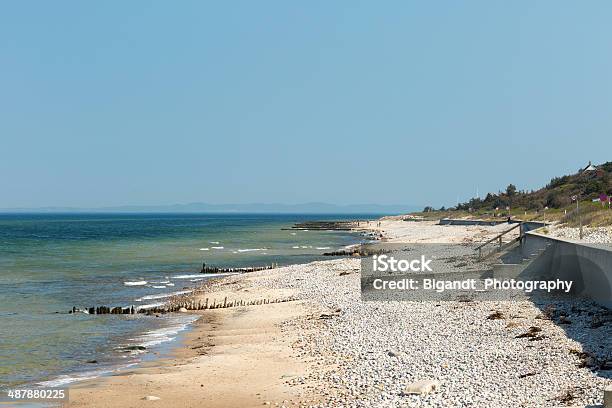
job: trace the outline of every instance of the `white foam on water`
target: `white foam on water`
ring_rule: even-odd
[[[293,249],[300,249],[300,246],[292,246]]]
[[[298,234],[295,232],[291,232],[290,234],[295,236],[296,235]]]
[[[175,284],[173,283],[170,283],[166,284],[166,286],[175,286]]]
[[[183,291],[180,291],[168,293],[156,294],[144,296],[136,299],[134,300],[139,302],[145,300],[149,300],[160,299],[169,297],[183,294],[190,293],[193,291],[191,290],[187,290]]]
[[[190,324],[197,320],[198,316],[190,315],[180,317],[179,323],[169,327],[152,330],[138,337],[129,340],[137,342],[141,345],[148,348],[163,343],[174,340],[179,333],[187,329]],[[134,366],[138,366],[138,362],[132,362],[111,368],[106,368],[69,375],[62,375],[50,380],[37,383],[38,386],[45,387],[61,387],[73,383],[95,379],[107,375],[113,374]],[[160,303],[159,304],[143,305],[138,308],[146,308],[164,305]],[[134,350],[130,355],[145,353],[148,350]],[[121,356],[126,358],[129,356]]]
[[[331,249],[329,248],[331,247],[316,247],[316,249],[321,250]]]
[[[166,281],[152,281],[149,283],[154,284],[166,284],[171,282],[168,280],[164,280]]]
[[[147,284],[149,282],[145,281],[127,281],[122,283],[127,286],[142,286]]]
[[[103,369],[95,371],[90,371],[71,376],[66,375],[62,375],[52,380],[37,383],[38,386],[51,388],[55,387],[59,387],[76,382],[84,381],[94,379],[104,375],[114,373],[127,368],[137,365],[137,363],[129,363],[131,364],[126,364],[113,369]]]
[[[200,278],[198,279],[192,279],[189,281],[193,282],[202,281],[203,279],[204,278]]]
[[[72,383],[80,381],[84,381],[94,379],[105,374],[113,372],[110,370],[102,370],[97,372],[98,375],[94,375],[86,376],[87,375],[73,377],[64,375],[52,380],[37,383],[37,385],[44,387],[58,387]]]
[[[243,252],[247,252],[264,251],[268,249],[266,248],[252,248],[250,249],[238,249],[238,252],[242,253]]]
[[[161,285],[159,286],[153,285],[152,288],[161,289],[166,288],[166,286],[165,285]]]
[[[224,247],[222,246],[213,246],[212,249],[218,249],[216,250],[220,249],[224,249]]]
[[[186,316],[182,318],[180,323],[172,326],[153,330],[146,333],[138,337],[130,339],[129,340],[137,342],[139,346],[149,347],[174,340],[179,333],[187,329],[187,328],[193,321],[197,320],[198,316]]]
[[[158,302],[160,303],[156,303],[141,305],[136,307],[136,310],[147,309],[153,308],[156,307],[162,306],[165,304],[162,302]]]
[[[206,248],[201,248],[198,250],[203,251],[209,251],[209,248],[205,247]]]
[[[172,279],[186,279],[197,278],[205,274],[184,274],[186,275],[181,275],[173,276]]]
[[[221,242],[217,241],[211,241],[209,243],[214,244],[218,244]]]
[[[207,277],[218,277],[232,275],[237,274],[235,273],[226,272],[224,273],[204,273],[192,274],[178,275],[171,278],[175,279],[189,279]]]
[[[143,286],[147,284],[149,282],[145,281],[130,281],[122,283],[126,286]]]

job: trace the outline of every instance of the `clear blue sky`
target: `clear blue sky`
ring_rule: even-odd
[[[612,2],[539,1],[505,2],[487,1],[462,2],[254,1],[207,2],[83,1],[3,1],[0,12],[0,207],[77,206],[86,207],[131,204],[287,202],[307,202],[453,205],[476,194],[500,190],[512,181],[520,188],[538,188],[553,176],[572,172],[589,160],[596,163],[612,160]]]

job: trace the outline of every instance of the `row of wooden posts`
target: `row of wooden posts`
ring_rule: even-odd
[[[253,272],[272,269],[278,267],[278,264],[274,263],[270,265],[255,267],[235,267],[227,268],[206,266],[204,262],[201,269],[201,273],[244,273]]]
[[[93,307],[82,309],[75,306],[69,311],[69,313],[86,312],[89,314],[130,314],[141,313],[141,310],[137,309],[133,305],[130,307],[113,307],[103,306]]]
[[[105,306],[91,307],[83,309],[75,306],[68,313],[84,313],[100,315],[101,314],[118,314],[123,315],[127,314],[176,312],[183,308],[190,310],[198,310],[213,309],[240,306],[259,305],[264,304],[284,302],[289,301],[294,299],[264,299],[247,301],[241,300],[228,301],[226,296],[223,301],[218,303],[216,299],[209,303],[208,297],[204,302],[200,301],[199,302],[182,300],[171,302],[162,306],[150,308],[135,307],[134,305],[127,307],[111,307]],[[206,266],[204,262],[200,273],[246,273],[272,269],[278,267],[278,264],[274,263],[270,265],[255,267],[237,267],[227,268]]]
[[[166,305],[149,308],[140,308],[132,306],[128,307],[112,307],[102,306],[83,309],[74,307],[68,313],[74,313],[81,312],[91,314],[113,314],[160,313],[177,312],[183,308],[187,310],[201,310],[234,307],[242,306],[261,305],[275,303],[281,303],[296,300],[293,297],[277,299],[264,299],[250,300],[246,301],[241,299],[228,301],[227,296],[221,301],[217,302],[217,299],[213,299],[210,303],[207,297],[205,301],[185,300],[177,301]]]

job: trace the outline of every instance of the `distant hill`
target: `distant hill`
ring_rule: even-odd
[[[504,192],[488,193],[484,199],[474,198],[457,206],[457,210],[493,210],[497,208],[504,209],[509,205],[512,209],[539,210],[545,208],[561,208],[572,204],[572,196],[577,196],[582,201],[598,198],[603,193],[612,196],[612,162],[607,162],[598,166],[589,165],[584,169],[580,169],[577,173],[554,178],[544,187],[536,191],[520,191],[511,183]]]
[[[292,204],[264,203],[238,204],[219,204],[197,203],[148,206],[138,206],[132,205],[126,206],[88,208],[58,207],[24,208],[1,209],[0,212],[63,212],[91,212],[102,213],[106,212],[119,213],[236,213],[260,213],[313,214],[396,214],[409,212],[417,210],[416,206],[406,205],[387,205],[367,204],[341,205],[313,202],[314,203]]]

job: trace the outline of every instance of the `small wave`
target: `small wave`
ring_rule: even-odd
[[[155,284],[166,284],[171,282],[168,280],[164,280],[166,281],[152,281],[148,283]]]
[[[292,246],[293,249],[300,249],[300,246]]]
[[[268,249],[266,248],[254,248],[250,249],[238,249],[238,252],[242,253],[243,252],[249,252],[260,251],[264,251]]]
[[[161,285],[159,286],[153,285],[152,288],[161,289],[166,288],[166,286],[165,285]]]
[[[197,279],[193,279],[189,280],[192,282],[196,282],[204,280],[202,279],[204,278],[201,278]]]
[[[189,279],[207,277],[217,277],[230,275],[234,275],[236,273],[223,272],[225,273],[202,273],[194,274],[178,275],[173,277],[173,279]]]
[[[183,331],[194,321],[199,317],[196,316],[186,316],[182,320],[180,324],[172,326],[166,328],[162,328],[150,331],[139,337],[130,339],[132,341],[138,342],[140,346],[149,347],[174,340],[179,333]]]
[[[321,250],[326,250],[331,248],[329,247],[316,247],[316,249]]]
[[[217,241],[211,241],[209,243],[214,244],[218,244],[221,242]]]
[[[160,303],[156,303],[141,305],[136,307],[136,310],[147,309],[153,308],[156,307],[162,306],[165,304],[162,302]]]
[[[123,365],[114,369],[103,369],[95,371],[90,371],[82,373],[74,376],[62,375],[52,380],[37,383],[38,386],[52,388],[59,387],[76,382],[84,381],[94,379],[104,375],[110,374],[133,366],[137,365],[137,363],[133,363],[129,364]]]
[[[160,299],[169,297],[184,294],[193,292],[191,290],[187,290],[185,291],[180,291],[168,293],[157,294],[144,296],[139,298],[135,299],[135,301],[151,300],[156,299]]]
[[[172,279],[188,279],[202,277],[200,276],[204,274],[197,273],[199,274],[188,274],[173,276]]]
[[[145,281],[127,281],[122,283],[127,286],[142,286],[147,284],[149,282]]]
[[[170,283],[166,284],[166,286],[175,286],[175,284],[173,283]]]
[[[37,385],[44,387],[51,387],[49,388],[58,387],[80,381],[84,381],[94,379],[105,374],[111,373],[111,370],[102,370],[95,373],[98,375],[84,375],[76,377],[66,376],[61,376],[54,380],[45,381],[43,382],[39,382]]]
[[[203,248],[198,249],[201,251],[209,251],[209,248],[207,247]]]
[[[216,250],[220,249],[224,249],[224,247],[222,246],[214,246],[210,248],[214,249],[218,249]]]
[[[295,236],[296,235],[298,234],[295,232],[291,232],[290,234]]]

